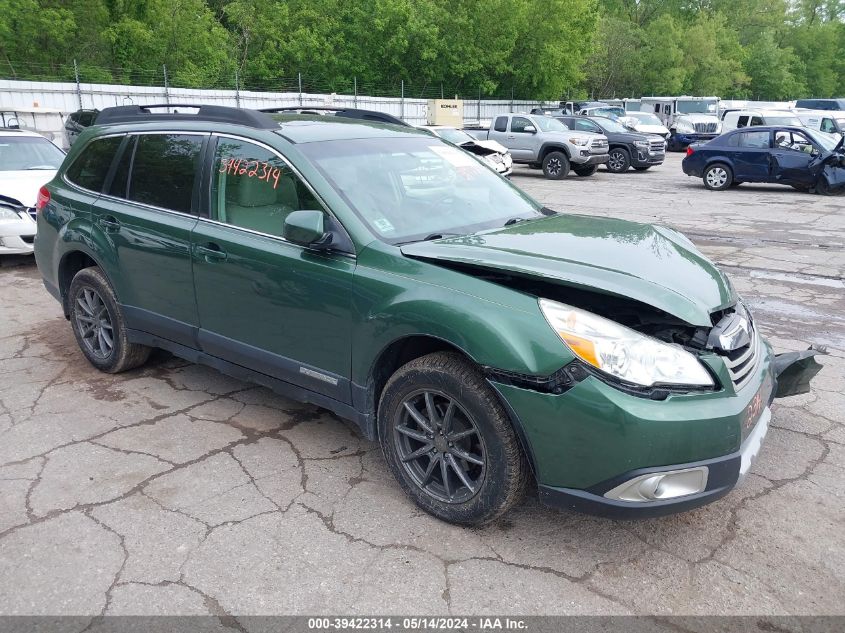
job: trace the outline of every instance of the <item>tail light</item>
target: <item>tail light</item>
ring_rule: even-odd
[[[42,212],[51,199],[50,193],[46,186],[42,186],[39,191],[37,196],[36,205],[36,213]]]
[[[694,153],[694,149],[692,146],[688,146],[686,152],[686,156],[689,156],[693,154]]]

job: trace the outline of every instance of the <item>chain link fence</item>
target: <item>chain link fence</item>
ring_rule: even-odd
[[[532,107],[557,106],[556,102],[515,98],[513,90],[500,90],[493,94],[463,85],[447,85],[442,83],[400,79],[387,85],[360,84],[357,77],[339,80],[299,73],[293,77],[281,77],[255,85],[242,83],[235,75],[228,86],[215,81],[207,85],[189,85],[173,79],[167,66],[148,71],[97,68],[72,61],[65,64],[47,66],[32,64],[0,67],[0,108],[31,107],[54,108],[65,114],[80,109],[100,109],[116,105],[187,104],[211,104],[247,108],[298,106],[354,107],[387,112],[417,126],[425,123],[428,100],[438,98],[458,98],[464,101],[464,122],[485,122],[499,113],[529,111]]]

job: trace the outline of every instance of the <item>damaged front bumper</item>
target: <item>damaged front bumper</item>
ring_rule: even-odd
[[[687,510],[712,502],[728,493],[749,470],[762,445],[772,415],[769,406],[774,398],[807,393],[811,380],[822,366],[813,357],[824,352],[822,348],[777,355],[763,342],[766,353],[753,378],[739,393],[719,392],[675,395],[659,401],[624,393],[591,376],[559,394],[541,393],[511,385],[493,383],[509,406],[532,456],[541,499],[546,505],[614,518],[648,518]]]

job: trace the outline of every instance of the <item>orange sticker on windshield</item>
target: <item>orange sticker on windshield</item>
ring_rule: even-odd
[[[281,172],[281,168],[275,167],[265,162],[253,161],[241,159],[230,158],[228,159],[222,159],[218,173],[237,176],[245,176],[251,178],[255,177],[262,181],[272,184],[275,190],[278,185]]]

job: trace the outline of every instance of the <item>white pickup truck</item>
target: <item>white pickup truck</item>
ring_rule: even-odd
[[[551,179],[564,179],[571,169],[579,176],[592,176],[600,165],[608,162],[609,141],[604,135],[572,130],[556,119],[541,115],[519,114],[503,114],[494,118],[489,129],[465,129],[469,134],[481,140],[495,140],[510,151],[514,163],[527,164],[534,168],[542,168],[545,176]]]

